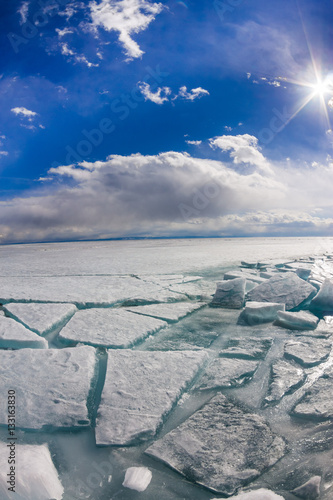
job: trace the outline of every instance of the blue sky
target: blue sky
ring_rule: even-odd
[[[0,243],[137,236],[165,236],[332,235],[333,213],[330,188],[333,180],[333,136],[330,123],[333,107],[332,29],[333,11],[330,1],[203,0],[192,1],[106,0],[87,1],[54,0],[23,0],[1,4],[0,137]]]

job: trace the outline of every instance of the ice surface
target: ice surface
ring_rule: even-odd
[[[332,342],[329,340],[298,337],[297,340],[291,340],[286,342],[284,350],[284,354],[287,359],[292,359],[305,367],[312,367],[321,363],[327,359],[332,349]]]
[[[272,339],[266,338],[247,337],[245,338],[233,338],[229,340],[227,345],[220,352],[220,356],[247,359],[259,359],[263,358],[266,354],[272,343]]]
[[[286,310],[290,310],[299,306],[317,292],[316,288],[311,285],[300,278],[295,274],[291,272],[288,272],[283,275],[278,275],[269,279],[263,284],[259,285],[248,293],[248,300],[260,302],[276,302],[285,304]]]
[[[184,317],[190,313],[202,307],[205,303],[201,302],[197,303],[185,302],[178,302],[180,303],[165,304],[161,304],[142,306],[138,306],[126,309],[129,311],[150,316],[167,321],[176,321]]]
[[[117,348],[124,348],[129,347],[153,333],[168,325],[167,323],[161,320],[147,316],[135,314],[122,308],[96,308],[94,309],[79,310],[61,331],[58,338],[64,342],[80,342],[95,346],[103,346]]]
[[[308,481],[302,485],[292,491],[293,494],[299,498],[306,500],[315,500],[319,497],[320,493],[321,476],[314,476]]]
[[[273,403],[278,401],[285,395],[290,393],[298,387],[305,379],[305,374],[301,368],[294,366],[284,360],[280,360],[272,365],[271,372],[271,380],[269,388],[269,392],[265,399],[265,403]]]
[[[250,325],[254,325],[274,321],[277,317],[278,311],[285,311],[285,305],[280,303],[258,302],[247,302],[244,309],[240,315],[239,320],[239,324],[244,323]]]
[[[217,283],[217,286],[215,294],[211,303],[211,306],[217,307],[239,309],[243,307],[245,296],[245,283],[246,283],[244,278],[238,278],[230,280]]]
[[[130,305],[147,302],[164,302],[177,300],[181,298],[180,294],[172,292],[166,287],[153,283],[145,282],[134,277],[92,276],[55,276],[51,277],[24,276],[20,277],[1,277],[0,302],[4,303],[12,301],[29,302],[56,302],[61,303],[68,302],[83,305],[97,304],[106,306],[126,301]]]
[[[205,372],[198,382],[197,386],[202,390],[218,388],[239,386],[247,382],[254,373],[258,367],[258,362],[241,359],[221,358],[217,358],[206,368]]]
[[[73,348],[40,350],[26,349],[15,351],[0,351],[0,394],[7,394],[8,388],[16,390],[17,405],[16,424],[19,428],[40,430],[44,427],[59,428],[87,427],[90,423],[88,416],[87,401],[95,371],[95,349],[87,346]],[[0,424],[7,424],[7,405],[4,397],[0,401]]]
[[[325,279],[318,293],[311,302],[311,309],[320,311],[328,313],[328,314],[333,312],[333,279]]]
[[[307,311],[291,312],[284,312],[282,311],[277,313],[277,318],[274,324],[292,330],[315,330],[319,322],[319,318],[311,313]]]
[[[333,418],[333,400],[332,396],[333,374],[332,366],[311,386],[309,390],[293,410],[293,414],[300,417],[323,420]]]
[[[9,303],[4,306],[4,308],[11,317],[24,324],[26,327],[40,335],[44,335],[70,318],[77,310],[76,306],[72,304],[30,303]]]
[[[207,357],[206,353],[200,351],[196,352],[161,352],[121,350],[117,351],[108,351],[108,357],[107,372],[96,424],[96,444],[101,445],[127,445],[139,440],[153,437],[165,417],[195,376]]]
[[[281,496],[276,494],[270,490],[262,488],[261,489],[248,491],[248,492],[241,493],[235,496],[229,497],[229,500],[284,500],[284,497]],[[214,500],[219,500],[217,499],[211,499]]]
[[[182,474],[188,479],[219,493],[226,495],[234,494],[237,489],[259,476],[266,469],[271,466],[285,454],[285,443],[283,439],[272,432],[262,417],[252,413],[248,413],[233,404],[221,394],[212,399],[183,423],[160,439],[147,449],[146,453],[164,462]]]
[[[7,462],[10,450],[8,446],[9,442],[0,442],[0,492],[1,500],[61,500],[63,497],[64,490],[58,476],[57,471],[52,461],[49,449],[46,444],[38,445],[33,445],[15,444],[15,455],[16,459],[15,468],[15,493],[7,490],[10,486],[7,482],[9,478],[7,475],[10,471],[10,466]]]
[[[124,487],[141,492],[146,490],[151,481],[152,477],[152,473],[148,468],[144,467],[131,467],[126,470],[124,482],[122,483]]]
[[[176,293],[185,295],[192,300],[210,300],[213,295],[215,290],[215,286],[213,282],[205,281],[197,281],[195,282],[191,282],[179,284],[175,284],[170,286],[170,290]]]
[[[40,349],[48,349],[48,342],[35,333],[31,331],[26,328],[21,324],[10,318],[0,315],[0,348],[20,349],[28,347]]]

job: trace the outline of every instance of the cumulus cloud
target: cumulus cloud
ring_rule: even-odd
[[[29,3],[28,1],[24,1],[21,5],[17,12],[20,14],[20,25],[22,25],[27,22],[27,18],[29,9]]]
[[[155,3],[145,0],[103,0],[99,3],[92,1],[89,4],[93,26],[96,28],[101,27],[108,31],[113,31],[117,32],[119,41],[123,46],[126,54],[129,60],[136,58],[140,58],[144,53],[139,46],[133,39],[132,36],[142,31],[146,30],[149,25],[162,10],[164,6],[160,3]]]
[[[72,49],[69,47],[67,43],[63,42],[60,44],[62,56],[63,55],[67,57],[71,60],[73,60],[78,63],[82,63],[87,65],[89,67],[97,67],[100,65],[97,63],[93,63],[89,61],[88,60],[85,55],[81,55],[77,53]]]
[[[16,108],[12,108],[11,110],[15,115],[27,118],[30,121],[34,120],[33,119],[37,114],[36,112],[26,109],[28,108],[22,107],[14,107]]]
[[[202,144],[202,141],[200,140],[186,140],[186,143],[192,145],[197,145],[195,146]]]
[[[193,89],[188,92],[186,86],[182,86],[179,91],[178,97],[188,100],[192,101],[199,98],[203,97],[205,95],[209,95],[208,91],[200,87]]]
[[[149,84],[145,82],[139,82],[138,86],[146,101],[149,100],[155,103],[160,105],[169,100],[168,96],[171,94],[171,89],[168,87],[159,88],[154,92],[153,93]]]
[[[333,227],[333,215],[331,194],[327,188],[333,181],[333,169],[329,164],[323,165],[318,162],[298,168],[289,161],[287,166],[270,162],[263,157],[250,156],[251,148],[257,149],[253,136],[245,136],[245,150],[241,152],[237,143],[230,147],[224,142],[223,146],[230,155],[230,161],[221,161],[194,157],[189,154],[171,151],[152,156],[137,154],[129,156],[111,155],[106,161],[84,162],[77,165],[66,165],[52,168],[39,189],[23,196],[0,201],[0,233],[4,242],[150,235],[154,236],[205,235],[255,235],[274,234],[307,235],[330,234]],[[252,161],[253,171],[242,172],[234,169],[236,148],[238,152],[237,161]],[[259,167],[263,158],[272,170],[269,174]]]

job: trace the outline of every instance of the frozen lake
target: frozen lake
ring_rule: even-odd
[[[265,488],[287,500],[302,498],[330,500],[333,496],[332,443],[333,408],[330,385],[333,378],[332,325],[324,316],[333,314],[329,284],[323,285],[324,279],[333,277],[333,238],[239,238],[233,239],[133,240],[1,246],[0,251],[0,381],[2,400],[0,407],[0,439],[7,442],[7,392],[16,391],[17,486],[23,488],[23,469],[29,466],[33,454],[44,457],[45,471],[32,482],[32,490],[20,496],[7,491],[5,476],[7,464],[1,462],[0,491],[4,499],[49,500],[92,500],[129,499],[160,500],[225,498],[244,491]],[[133,467],[147,467],[152,474],[139,472],[123,485],[126,470]],[[218,281],[223,283],[214,308],[210,306]],[[141,492],[128,488],[132,481],[139,488],[147,480],[148,486]],[[316,478],[301,492],[291,491]],[[36,468],[44,469],[36,460]]]

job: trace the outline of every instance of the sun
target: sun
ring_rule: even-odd
[[[313,94],[318,96],[320,97],[324,97],[326,93],[327,94],[332,92],[332,81],[328,78],[324,80],[319,79],[317,83],[310,86],[313,88]]]

